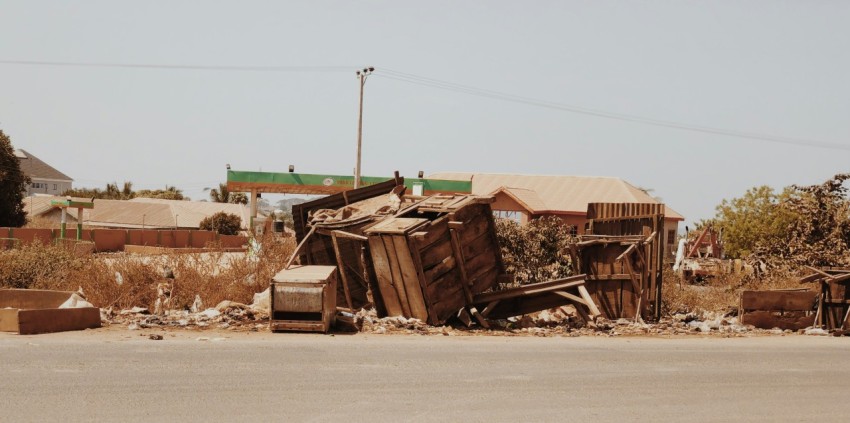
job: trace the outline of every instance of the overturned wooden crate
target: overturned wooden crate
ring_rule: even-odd
[[[828,267],[816,268],[810,267],[815,273],[802,278],[800,283],[812,283],[818,294],[817,311],[813,325],[830,330],[839,329],[850,330],[850,290],[848,286],[850,282],[850,268],[834,267]]]
[[[59,308],[70,299],[76,293],[65,291],[33,290],[17,289],[1,289],[0,294],[0,331],[15,332],[22,334],[33,334],[79,330],[101,327],[100,309],[93,307],[71,308]]]
[[[493,197],[461,196],[435,196],[416,202],[397,215],[375,224],[364,231],[368,239],[369,251],[374,267],[379,295],[386,314],[417,318],[433,325],[442,324],[466,306],[473,306],[473,297],[493,288],[504,273],[504,267],[495,233],[495,225],[490,205]]]
[[[336,309],[337,270],[335,266],[296,266],[289,269],[283,270],[275,275],[271,284],[270,295],[271,314],[270,319],[270,330],[275,331],[299,331],[328,332],[334,320]]]
[[[305,244],[299,253],[300,264],[338,266],[340,283],[337,292],[337,305],[355,310],[374,305],[380,315],[384,310],[379,298],[370,298],[369,291],[377,291],[374,269],[368,250],[367,239],[364,235],[363,230],[387,216],[376,214],[373,209],[377,209],[375,202],[385,198],[404,183],[404,178],[399,177],[385,182],[321,198],[308,202],[293,206],[293,216],[297,242]],[[346,208],[353,209],[359,208],[366,212],[362,215],[352,216],[319,224],[311,223],[311,218],[325,210],[337,210]]]
[[[815,310],[819,293],[803,289],[797,290],[743,291],[741,296],[740,313],[740,323],[748,325],[752,325],[758,328],[767,329],[779,328],[784,330],[789,329],[794,331],[812,326],[815,320]]]

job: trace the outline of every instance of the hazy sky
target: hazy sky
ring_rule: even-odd
[[[373,176],[454,171],[617,176],[653,192],[691,221],[711,216],[721,199],[739,196],[753,185],[815,184],[850,167],[850,1],[585,1],[303,1],[204,1],[0,1],[0,61],[167,65],[291,67],[281,71],[253,71],[55,66],[0,63],[0,125],[16,146],[28,150],[75,179],[75,186],[102,187],[108,182],[132,181],[138,189],[176,185],[197,200],[205,197],[202,189],[226,181],[225,163],[239,170],[285,171],[290,163],[301,173],[351,174],[355,160],[358,83],[354,71],[366,65],[377,69],[366,83],[363,174]],[[540,107],[522,102],[468,95],[463,88],[441,89],[401,73],[574,107],[684,124],[804,140],[790,144],[662,127],[571,112],[568,107]],[[822,142],[835,148],[813,147]]]

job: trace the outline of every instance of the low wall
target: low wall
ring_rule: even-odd
[[[145,246],[165,248],[179,248],[204,249],[214,245],[226,249],[235,249],[242,248],[248,241],[247,236],[235,235],[220,235],[212,231],[192,230],[158,230],[120,229],[84,229],[81,234],[81,240],[93,242],[95,252],[125,251],[127,246]],[[44,244],[51,243],[62,238],[60,229],[0,228],[0,239],[7,238],[0,246],[8,248],[14,245],[22,245],[31,243],[37,240]],[[64,239],[77,239],[77,228],[67,228]]]

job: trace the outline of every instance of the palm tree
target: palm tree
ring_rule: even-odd
[[[246,194],[239,192],[230,192],[228,189],[226,184],[220,182],[218,190],[217,188],[210,189],[210,199],[212,202],[241,204],[247,204],[248,200]]]

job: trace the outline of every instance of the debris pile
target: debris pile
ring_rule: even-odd
[[[269,315],[268,310],[268,300],[267,292],[265,297],[261,294],[255,295],[255,303],[249,305],[231,301],[223,301],[213,308],[209,308],[198,311],[190,310],[172,310],[162,311],[159,315],[151,313],[147,308],[135,307],[131,309],[116,311],[110,309],[101,309],[101,320],[112,325],[122,325],[131,330],[154,328],[173,328],[202,329],[213,328],[220,329],[256,331],[267,328]]]

